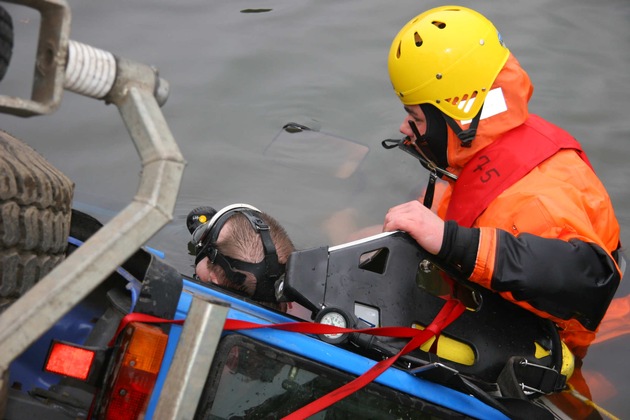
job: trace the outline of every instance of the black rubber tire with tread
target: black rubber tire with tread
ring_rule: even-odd
[[[9,65],[12,54],[13,46],[13,30],[12,19],[8,12],[0,4],[0,81],[2,80]]]
[[[73,182],[32,148],[9,134],[0,130],[0,312],[23,294],[64,259],[70,226],[74,186]]]

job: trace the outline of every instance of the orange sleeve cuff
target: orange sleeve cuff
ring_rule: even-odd
[[[479,242],[475,264],[473,271],[469,279],[470,280],[488,289],[491,289],[491,282],[495,265],[497,242],[497,233],[495,228],[483,227],[480,230]]]

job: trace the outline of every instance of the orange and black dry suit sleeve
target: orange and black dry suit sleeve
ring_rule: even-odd
[[[540,311],[562,320],[575,319],[591,332],[596,330],[620,282],[620,275],[614,262],[607,253],[597,245],[576,239],[566,241],[559,239],[545,238],[526,233],[514,236],[503,230],[495,228],[483,228],[485,234],[494,234],[496,243],[493,273],[491,277],[490,288],[498,292],[509,292],[516,301],[523,301]],[[475,267],[481,229],[477,228],[465,228],[452,221],[447,221],[445,225],[444,238],[438,259],[467,278],[471,276]]]

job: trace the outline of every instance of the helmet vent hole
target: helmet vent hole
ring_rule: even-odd
[[[445,99],[445,101],[456,107],[461,110],[464,110],[465,113],[469,112],[471,108],[478,93],[477,91],[474,91],[470,94],[465,94],[461,97],[456,97]]]
[[[398,46],[396,54],[397,59],[398,58],[400,58],[401,54],[401,43],[399,43]]]
[[[438,28],[439,29],[444,29],[446,27],[446,23],[439,21],[432,21],[432,24]]]
[[[416,32],[414,34],[415,45],[418,47],[420,47],[423,43],[422,37]]]
[[[463,103],[461,104],[460,105],[460,109],[464,108],[463,109],[465,113],[468,113],[472,107],[475,101],[478,92],[477,91],[473,91],[471,95],[466,94],[463,99]]]

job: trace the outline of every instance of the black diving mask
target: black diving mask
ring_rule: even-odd
[[[275,291],[275,283],[284,275],[284,265],[279,264],[275,247],[272,240],[269,227],[262,218],[260,210],[250,205],[241,203],[228,206],[220,210],[206,223],[199,225],[192,233],[193,242],[196,251],[195,266],[204,258],[208,257],[211,262],[222,267],[230,281],[237,286],[242,285],[246,277],[241,271],[251,272],[257,279],[256,289],[252,298],[259,301],[276,302]],[[217,242],[220,231],[228,220],[237,213],[243,214],[248,220],[255,231],[260,235],[263,246],[264,254],[263,261],[256,263],[247,262],[223,255],[218,251]]]

